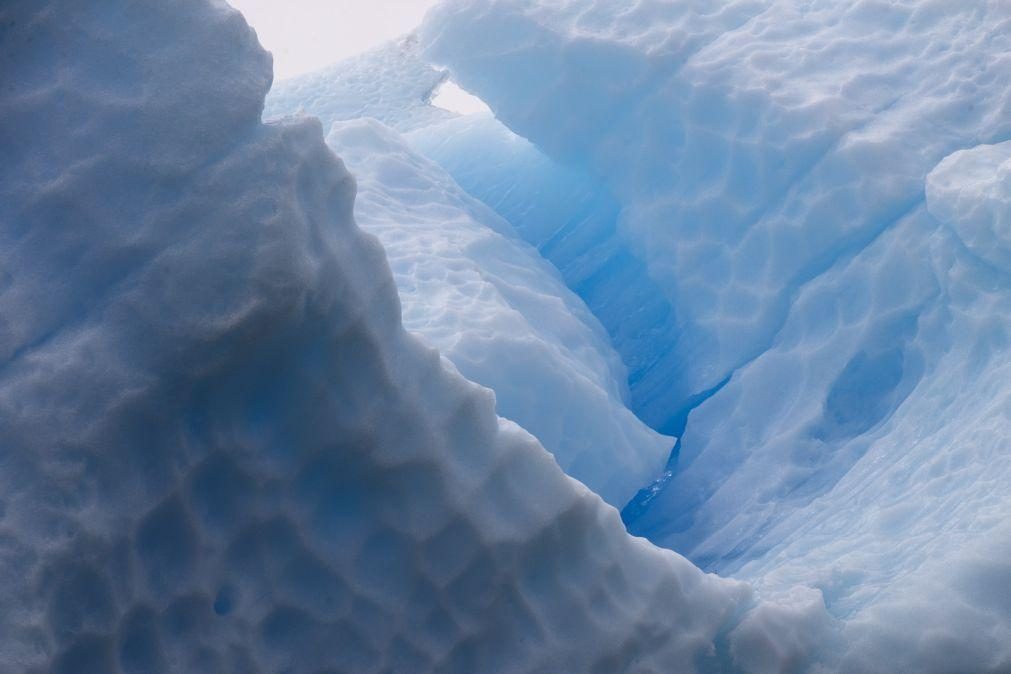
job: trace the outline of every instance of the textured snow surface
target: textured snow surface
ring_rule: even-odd
[[[263,126],[260,107],[270,82],[270,60],[240,16],[219,2],[15,1],[0,6],[1,65],[5,76],[0,103],[0,438],[0,661],[9,671],[72,673],[145,672],[649,672],[723,668],[793,653],[817,621],[789,607],[754,607],[746,584],[703,574],[682,557],[626,535],[615,510],[562,472],[532,436],[495,415],[491,392],[467,382],[402,327],[393,277],[378,242],[353,223],[354,181],[327,147],[317,122]],[[795,625],[780,638],[774,624]]]
[[[449,358],[466,378],[495,390],[498,413],[513,420],[535,435],[566,471],[619,509],[663,469],[674,441],[649,429],[624,406],[626,371],[599,324],[536,251],[514,238],[508,223],[461,190],[441,168],[412,151],[394,131],[371,119],[335,124],[326,141],[344,161],[358,182],[355,221],[383,243],[400,293],[404,325]]]
[[[369,117],[379,120],[400,131],[406,131],[456,117],[455,113],[428,104],[447,76],[447,72],[432,67],[419,58],[417,39],[411,35],[335,64],[318,72],[276,82],[267,98],[264,113],[266,119],[304,113],[320,118],[326,132],[334,122]]]
[[[798,608],[811,600],[802,587],[821,592],[840,639],[817,645],[840,671],[1006,671],[1011,668],[1011,532],[1005,523],[1011,508],[1011,278],[1008,265],[1007,143],[1011,135],[1011,5],[1005,2],[755,1],[730,2],[451,0],[430,15],[420,35],[430,58],[490,105],[499,119],[556,161],[605,184],[618,204],[616,247],[607,244],[614,274],[646,274],[669,304],[673,328],[654,332],[658,350],[675,354],[631,382],[633,408],[655,427],[676,427],[693,406],[669,474],[626,511],[632,529],[685,554],[703,567],[750,581],[764,593]],[[485,166],[480,179],[453,173],[473,194],[492,203],[508,194]],[[609,329],[617,350],[624,355],[623,338]],[[632,304],[611,310],[632,315],[638,307]],[[605,327],[610,321],[584,296]]]

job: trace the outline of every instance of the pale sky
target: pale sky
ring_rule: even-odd
[[[427,9],[435,4],[438,0],[227,0],[240,10],[256,31],[261,42],[274,56],[275,79],[282,79],[314,70],[353,55],[410,31],[419,24]]]

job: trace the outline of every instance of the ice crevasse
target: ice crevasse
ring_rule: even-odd
[[[654,349],[675,357],[651,360],[630,380],[632,408],[656,428],[679,428],[680,442],[667,474],[624,511],[631,530],[683,553],[703,568],[750,581],[767,597],[804,587],[818,589],[839,630],[839,651],[830,668],[848,671],[1006,671],[1009,665],[1011,564],[1008,560],[1011,450],[1007,249],[1007,143],[1011,135],[1011,7],[1002,2],[967,3],[882,1],[570,2],[449,0],[430,13],[420,34],[425,56],[490,105],[498,120],[557,162],[601,182],[619,205],[609,261],[661,291],[671,315],[655,314]],[[495,177],[472,178],[462,154],[468,140],[457,137],[442,158],[479,199]],[[604,304],[580,292],[605,327],[635,304]],[[624,336],[609,329],[616,350],[624,355]]]

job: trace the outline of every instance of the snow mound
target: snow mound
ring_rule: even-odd
[[[259,119],[271,63],[240,15],[219,2],[136,3],[125,0],[16,2],[0,7],[0,30],[8,72],[0,102],[0,270],[0,437],[0,651],[4,665],[20,672],[374,672],[695,671],[743,657],[726,635],[750,604],[746,585],[704,574],[684,559],[625,534],[616,511],[564,473],[530,435],[495,416],[492,395],[445,368],[438,355],[402,330],[394,281],[379,244],[353,223],[354,181],[325,145],[317,122],[264,126]]]
[[[663,468],[674,441],[645,427],[624,405],[626,371],[596,319],[534,250],[511,237],[510,225],[460,189],[441,168],[413,152],[394,131],[370,119],[335,124],[326,140],[357,178],[358,190],[354,213],[359,226],[380,238],[390,262],[402,302],[404,325],[446,356],[464,376],[495,391],[498,413],[520,424],[545,446],[568,474],[574,476],[619,509]]]
[[[926,191],[930,212],[941,221],[951,226],[972,253],[1003,270],[1011,273],[1011,141],[996,145],[982,146],[954,153],[941,162],[928,176]]]

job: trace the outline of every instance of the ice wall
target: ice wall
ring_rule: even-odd
[[[498,118],[559,162],[569,163],[606,183],[621,206],[618,231],[627,252],[639,260],[671,305],[678,327],[663,346],[677,354],[676,365],[662,373],[669,387],[640,398],[636,409],[657,426],[693,404],[672,476],[635,508],[631,528],[681,552],[707,568],[750,580],[769,597],[816,587],[843,628],[835,669],[846,671],[1003,671],[1010,666],[1007,544],[1011,447],[1007,408],[1011,286],[1006,267],[1005,146],[958,151],[1011,138],[1011,9],[1006,3],[888,2],[539,2],[535,0],[449,1],[429,17],[421,36],[431,58],[491,106]]]
[[[537,243],[537,228],[553,231],[577,211],[580,224],[591,218],[613,229],[615,211],[576,176],[569,177],[535,150],[547,171],[533,172],[529,163],[497,161],[504,140],[516,137],[495,120],[481,116],[461,117],[429,105],[428,98],[447,76],[421,61],[414,36],[408,36],[310,75],[277,85],[267,97],[265,116],[312,115],[324,121],[330,146],[350,163],[362,189],[355,206],[358,223],[381,240],[391,259],[408,326],[453,362],[467,378],[495,390],[498,411],[535,435],[554,455],[564,469],[620,509],[663,468],[675,440],[653,432],[627,410],[629,375],[596,318],[576,295],[558,279],[558,272],[518,238]],[[509,222],[464,192],[445,171],[419,155],[419,151],[443,161],[428,140],[465,138],[464,154],[487,166],[515,205],[526,194],[524,213],[499,209]],[[479,138],[469,127],[480,119],[501,132],[495,139]],[[584,245],[599,246],[599,238],[579,227]],[[462,178],[476,173],[446,162],[442,164]],[[564,269],[571,284],[574,274],[593,274],[583,266]],[[636,322],[625,317],[624,330],[633,330]]]
[[[678,353],[668,345],[676,339],[677,319],[669,301],[648,274],[644,263],[630,253],[617,226],[622,207],[605,184],[580,167],[561,164],[543,154],[535,145],[511,132],[493,116],[474,114],[420,127],[406,135],[412,146],[444,168],[461,187],[482,200],[512,224],[518,234],[558,269],[567,284],[586,304],[606,330],[627,369],[631,408],[640,412],[668,390],[666,373],[677,367]],[[657,427],[668,434],[681,434],[684,414],[667,414]]]
[[[436,348],[469,379],[495,391],[497,412],[528,430],[553,454],[561,467],[619,509],[664,467],[675,440],[650,430],[625,407],[627,373],[598,322],[537,252],[517,239],[509,224],[466,193],[438,166],[415,153],[395,131],[372,119],[335,123],[326,140],[354,174],[359,188],[355,206],[356,223],[383,243],[399,290],[405,327]]]
[[[352,222],[354,181],[324,144],[319,124],[262,125],[260,115],[271,63],[240,16],[221,2],[13,1],[0,6],[0,66],[5,74],[0,105],[0,438],[0,661],[17,672],[125,672],[518,671],[694,671],[791,654],[791,643],[765,638],[769,607],[729,634],[751,602],[746,585],[703,574],[683,558],[625,534],[616,511],[564,474],[530,435],[495,416],[491,394],[447,370],[438,356],[402,330],[394,283],[380,245]]]
[[[738,1],[718,4],[698,1],[665,2],[493,0],[489,2],[448,2],[433,13],[423,34],[432,61],[451,66],[455,79],[489,103],[499,119],[557,159],[583,166],[608,184],[623,206],[620,225],[628,255],[640,259],[675,311],[678,328],[660,335],[666,349],[678,352],[649,377],[650,391],[635,407],[656,428],[770,346],[783,326],[797,290],[841,260],[851,257],[922,200],[924,176],[939,160],[954,150],[1008,136],[1007,6],[1003,3]]]

